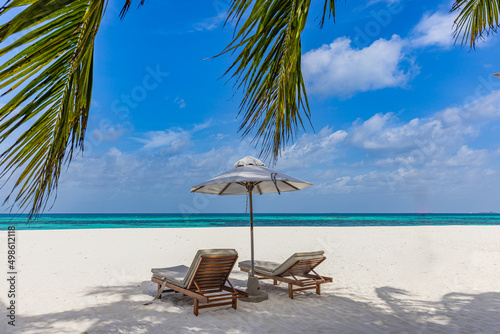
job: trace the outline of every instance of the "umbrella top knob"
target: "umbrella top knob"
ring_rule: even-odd
[[[248,166],[253,166],[251,165],[260,166],[264,166],[265,168],[265,164],[261,161],[258,159],[251,156],[247,156],[242,159],[238,161],[234,164],[233,168]]]

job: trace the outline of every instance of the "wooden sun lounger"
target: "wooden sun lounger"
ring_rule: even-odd
[[[278,282],[283,282],[288,284],[289,297],[293,300],[295,291],[299,291],[315,289],[317,294],[321,296],[321,284],[330,283],[334,280],[325,276],[319,275],[314,269],[327,258],[323,256],[323,252],[311,252],[309,253],[297,253],[292,256],[281,264],[273,262],[261,261],[256,261],[254,266],[255,274],[259,279],[272,279],[275,286]],[[239,262],[240,270],[250,273],[251,269],[250,261]],[[298,289],[293,287],[298,285]]]
[[[152,269],[153,274],[152,281],[158,284],[158,294],[156,298],[160,299],[163,293],[172,292],[179,292],[194,299],[194,314],[198,317],[199,309],[219,306],[230,305],[237,310],[237,299],[249,295],[245,292],[234,288],[228,278],[238,257],[236,251],[232,250],[203,250],[198,252],[183,281],[166,276],[162,277],[162,273],[176,267],[157,269]],[[224,255],[224,251],[234,252],[234,254],[228,255]],[[207,304],[200,306],[200,302]],[[214,254],[218,251],[221,254]]]

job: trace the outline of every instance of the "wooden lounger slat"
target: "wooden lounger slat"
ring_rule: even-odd
[[[208,264],[215,263],[231,263],[232,261],[233,260],[229,257],[219,258],[221,259],[215,258],[205,257],[205,259],[204,263]]]
[[[216,278],[218,279],[210,280],[196,280],[195,282],[199,284],[200,285],[206,286],[208,285],[212,285],[216,287],[221,288],[220,280],[222,279]]]
[[[217,275],[219,276],[205,277],[196,277],[195,279],[198,284],[209,281],[211,282],[215,282],[217,281],[219,285],[223,284],[220,282],[223,281],[225,278],[225,276],[223,276]]]
[[[231,269],[229,267],[225,272],[223,271],[206,272],[198,273],[196,274],[195,279],[197,278],[201,279],[202,278],[211,277],[215,277],[220,276],[225,277],[226,275],[227,270]]]
[[[210,299],[217,298],[221,297],[220,298],[229,296],[233,296],[239,294],[236,292],[229,292],[225,293],[220,293],[212,295],[205,295]]]
[[[221,287],[217,285],[201,285],[200,287],[201,291],[204,291],[208,289],[218,289]]]
[[[219,285],[209,284],[211,285],[207,284],[203,284],[205,285],[201,285],[200,287],[202,291],[209,290],[213,290],[217,289],[221,290]]]
[[[202,262],[204,263],[200,264],[202,267],[205,266],[226,266],[224,265],[229,266],[233,263],[225,260],[220,262],[214,261]]]
[[[200,266],[199,271],[199,273],[204,273],[209,272],[207,273],[214,272],[226,271],[231,268],[233,267],[229,265],[225,265],[227,266],[210,266],[208,267],[204,266]]]
[[[226,271],[232,268],[232,266],[227,266],[225,267],[209,267],[205,268],[203,267],[199,268],[199,274],[206,274],[222,272],[228,272]]]
[[[198,282],[209,281],[216,282],[220,285],[222,285],[224,282],[225,276],[223,275],[214,275],[210,277],[207,276],[203,277],[195,277],[194,280],[196,280]]]
[[[200,269],[210,269],[225,268],[230,267],[233,265],[230,263],[220,263],[206,264],[204,263],[200,265]]]
[[[213,276],[209,276],[195,277],[195,281],[198,283],[204,282],[207,281],[213,282],[216,281],[220,281],[224,279],[225,277],[225,275],[211,275]],[[219,283],[220,285],[220,282]]]
[[[223,303],[212,304],[202,305],[198,305],[197,307],[198,309],[214,307],[221,306],[232,305],[235,303],[231,302],[225,302]]]
[[[293,289],[293,291],[300,291],[314,289],[316,288],[316,285],[314,285],[314,286],[298,288]]]
[[[216,284],[221,285],[224,283],[225,277],[226,276],[218,275],[213,275],[215,276],[207,277],[195,277],[194,281],[195,280],[198,284],[205,282],[212,282]]]
[[[231,267],[230,267],[225,270],[220,270],[214,271],[216,270],[208,271],[203,271],[196,273],[196,276],[194,277],[207,277],[220,275],[224,276],[227,272],[227,271],[231,269]]]
[[[223,267],[200,267],[199,269],[199,273],[201,274],[208,273],[225,272],[231,268],[233,267],[231,266],[227,266]]]
[[[219,270],[225,270],[232,267],[233,266],[229,264],[226,264],[222,265],[200,265],[199,267],[200,271],[204,271]]]
[[[230,259],[224,259],[219,261],[215,259],[208,259],[203,262],[203,265],[218,265],[231,264],[232,262],[232,260]]]
[[[208,286],[208,285],[216,287],[221,288],[221,284],[219,283],[221,279],[217,278],[218,279],[210,280],[207,279],[203,280],[195,280],[196,283],[201,286]]]
[[[203,289],[204,295],[206,296],[210,296],[210,294],[218,293],[224,290],[220,289]]]
[[[209,298],[209,303],[212,302],[218,302],[226,300],[232,300],[236,298],[237,294],[233,295],[229,297],[225,297]]]

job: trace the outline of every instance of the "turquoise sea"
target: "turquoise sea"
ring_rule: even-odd
[[[187,215],[181,214],[45,214],[28,224],[26,216],[0,215],[0,230],[6,230],[8,226],[14,225],[19,230],[85,229],[122,228],[155,228],[206,227],[249,226],[249,214],[191,214]],[[500,225],[500,214],[487,213],[483,214],[345,214],[332,213],[330,214],[255,214],[254,219],[255,226],[414,226],[437,225]]]

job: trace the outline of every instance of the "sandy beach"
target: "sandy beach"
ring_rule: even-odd
[[[69,230],[35,231],[17,231],[18,276],[17,317],[15,331],[4,317],[0,325],[1,333],[275,333],[500,333],[500,226],[442,226],[437,227],[258,227],[255,232],[256,258],[281,261],[297,251],[324,250],[328,260],[318,268],[319,273],[335,278],[333,284],[324,285],[322,296],[307,292],[298,292],[294,300],[288,299],[286,285],[273,286],[268,280],[261,283],[262,289],[269,293],[269,300],[256,304],[238,302],[238,311],[228,307],[202,309],[198,318],[192,314],[192,298],[171,295],[148,306],[141,305],[154,297],[156,285],[150,282],[150,268],[189,264],[198,248],[236,248],[242,261],[249,258],[249,229],[244,227],[224,228]],[[230,278],[237,287],[244,288],[246,275],[235,268]],[[6,281],[2,280],[0,299],[4,311],[8,302]],[[3,230],[0,234],[3,245],[8,234]],[[6,247],[2,247],[0,257],[6,260]]]

